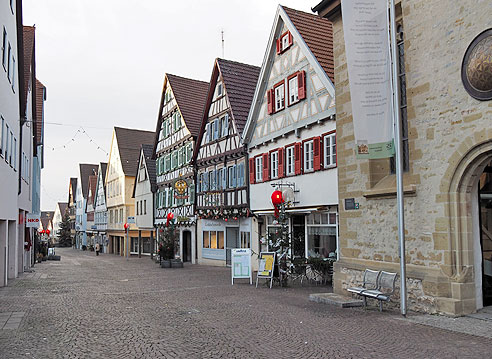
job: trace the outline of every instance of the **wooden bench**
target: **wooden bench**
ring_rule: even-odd
[[[365,309],[367,305],[367,298],[377,299],[379,302],[379,309],[382,313],[383,308],[382,303],[383,301],[388,302],[395,291],[395,286],[397,273],[382,271],[377,271],[366,269],[364,273],[363,283],[362,287],[353,287],[346,289],[350,292],[362,296]]]

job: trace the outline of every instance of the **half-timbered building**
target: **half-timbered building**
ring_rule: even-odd
[[[184,261],[190,261],[195,263],[196,253],[195,239],[196,235],[196,219],[194,211],[195,188],[194,173],[191,161],[200,126],[202,114],[208,87],[208,83],[174,75],[166,74],[165,76],[154,142],[154,157],[156,161],[156,173],[157,191],[155,195],[155,225],[159,227],[158,236],[163,236],[163,227],[166,223],[167,215],[173,213],[179,234],[179,246],[175,254]]]
[[[96,190],[94,202],[94,223],[96,232],[96,236],[95,241],[100,244],[100,248],[103,253],[107,253],[109,240],[108,240],[106,231],[107,229],[107,219],[108,215],[106,203],[106,191],[105,182],[107,167],[107,163],[102,163],[102,161],[99,165],[98,173]]]
[[[249,207],[247,176],[248,166],[246,149],[241,139],[260,69],[259,67],[216,58],[213,69],[199,136],[194,155],[197,174],[198,254],[199,263],[218,265],[230,264],[230,248],[250,248],[252,239],[256,234],[256,223],[250,214]]]
[[[337,253],[337,210],[338,206],[335,110],[332,27],[329,21],[318,16],[279,6],[277,11],[264,58],[259,79],[243,136],[249,151],[249,176],[251,209],[259,218],[259,234],[264,238],[278,230],[279,224],[275,219],[271,196],[274,190],[282,190],[286,201],[291,235],[292,255],[302,257],[335,257]],[[267,249],[268,241],[262,241],[262,251]]]

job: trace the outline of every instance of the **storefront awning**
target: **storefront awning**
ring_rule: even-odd
[[[291,209],[287,208],[286,211],[288,213],[303,213],[308,214],[314,211],[318,211],[320,209],[317,207],[312,207],[308,208],[304,208],[300,209],[292,208]],[[257,211],[253,211],[254,214],[259,215],[270,215],[274,214],[274,210],[273,209],[271,210]]]

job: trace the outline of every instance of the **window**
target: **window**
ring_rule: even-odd
[[[9,42],[8,46],[8,50],[7,55],[8,56],[7,61],[7,75],[9,82],[11,78],[11,46]]]
[[[5,27],[3,27],[3,31],[2,50],[2,64],[5,70],[6,70],[6,64],[7,60],[6,54],[7,56],[7,35]]]
[[[219,137],[219,132],[220,134],[219,127],[219,119],[216,119],[212,122],[213,126],[213,140],[217,140]]]
[[[324,136],[324,167],[327,168],[336,166],[337,161],[336,146],[336,136],[335,132],[330,134]]]
[[[140,201],[137,201],[136,206],[136,214],[138,217],[139,213],[139,205]]]
[[[9,149],[8,153],[9,152],[8,162],[11,166],[12,165],[12,161],[13,143],[13,134],[11,130],[9,134],[10,141],[8,143]]]
[[[236,167],[235,165],[233,166],[229,166],[228,169],[228,188],[235,188],[236,186]]]
[[[270,153],[270,175],[272,179],[274,179],[278,178],[278,151],[277,151]]]
[[[164,172],[167,172],[171,170],[171,154],[166,154],[164,158]]]
[[[227,169],[228,168],[224,167],[222,169],[221,167],[220,173],[221,181],[221,185],[220,189],[224,190],[225,189],[227,188]]]
[[[183,165],[184,161],[184,148],[182,147],[177,150],[178,154],[178,167],[181,167]]]
[[[313,144],[313,140],[304,143],[304,170],[305,172],[314,170],[314,165]]]
[[[409,171],[409,156],[408,133],[407,108],[406,83],[405,61],[404,46],[404,38],[403,27],[401,24],[397,26],[397,47],[399,60],[398,63],[398,77],[400,93],[400,114],[401,130],[402,168],[405,172]],[[395,157],[390,158],[390,170],[392,174],[396,173],[396,166]]]
[[[177,168],[178,164],[178,153],[176,150],[172,152],[171,157],[171,170],[173,170]]]
[[[282,110],[285,106],[285,97],[284,99],[285,93],[284,89],[284,85],[283,83],[274,88],[275,100],[275,111],[277,111]]]
[[[193,151],[192,142],[191,142],[187,144],[186,149],[186,163],[190,163],[192,159]]]
[[[229,117],[227,114],[221,118],[221,137],[224,137],[228,135],[228,134]]]
[[[209,186],[211,191],[217,189],[216,186],[216,170],[211,170],[209,173]]]
[[[255,168],[256,180],[257,182],[261,182],[263,177],[262,176],[263,165],[262,156],[259,156],[255,158]]]
[[[289,44],[289,35],[288,33],[283,36],[281,42],[282,40],[282,51],[283,51],[288,48]]]
[[[223,87],[222,83],[218,83],[217,86],[217,97],[222,96],[223,92]]]
[[[332,257],[336,258],[337,248],[337,218],[336,213],[320,212],[313,212],[306,217],[306,223],[308,239],[308,257],[316,257],[327,258]]]
[[[286,148],[286,174],[289,175],[294,175],[295,173],[295,155],[294,146],[291,146]]]
[[[148,214],[147,213],[146,208],[147,207],[146,204],[146,200],[144,200],[143,204],[144,202],[144,215]]]
[[[120,209],[119,212],[119,223],[123,223],[123,209]]]
[[[15,70],[16,68],[15,63],[15,59],[16,58],[12,57],[12,64],[11,81],[11,85],[13,90],[15,91]]]
[[[276,46],[277,54],[280,54],[285,51],[293,44],[293,41],[292,34],[288,31],[283,34],[277,40]]]
[[[5,125],[5,121],[3,117],[0,116],[1,120],[0,135],[0,155],[3,155],[4,153],[4,133],[5,133],[4,129]]]
[[[217,189],[223,189],[223,181],[222,174],[223,168],[221,168],[217,170]]]
[[[222,231],[203,231],[203,248],[218,249],[224,249],[224,232]]]
[[[210,125],[208,122],[205,126],[204,134],[204,138],[203,143],[206,143],[210,141],[209,136],[210,138]]]
[[[18,169],[17,168],[17,139],[15,138],[13,138],[13,161],[12,165],[14,170]]]
[[[237,187],[241,187],[245,186],[245,167],[244,163],[241,163],[237,165]]]
[[[297,76],[294,76],[288,80],[289,98],[289,105],[294,103],[298,101],[299,100],[298,81]]]

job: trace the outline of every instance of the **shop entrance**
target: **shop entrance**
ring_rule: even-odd
[[[479,182],[479,214],[480,241],[482,272],[482,284],[483,306],[492,306],[492,162],[489,162],[481,176]]]
[[[236,248],[240,248],[239,237],[239,228],[231,227],[226,227],[226,263],[229,267],[231,264],[231,249]]]
[[[191,250],[191,232],[189,231],[183,231],[182,236],[182,240],[183,246],[182,250],[183,262],[187,262],[191,261],[192,257]]]
[[[305,258],[305,215],[304,214],[300,215],[292,215],[292,239],[293,256],[303,258]]]

